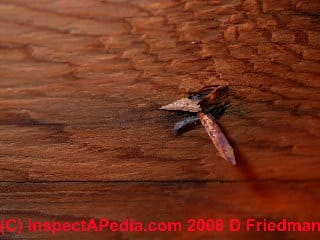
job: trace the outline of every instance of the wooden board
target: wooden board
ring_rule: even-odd
[[[86,239],[90,238],[99,239],[182,239],[207,239],[211,238],[224,239],[243,239],[247,238],[254,239],[315,239],[319,233],[279,232],[257,232],[253,230],[246,232],[244,226],[247,218],[272,221],[281,221],[284,217],[290,221],[318,221],[319,209],[315,209],[314,203],[318,202],[320,198],[319,191],[319,183],[309,182],[289,182],[267,181],[269,182],[207,183],[184,183],[180,182],[150,183],[135,183],[131,182],[119,183],[72,183],[1,184],[0,200],[2,217],[9,218],[23,218],[25,228],[30,217],[33,221],[66,222],[94,219],[98,222],[100,218],[108,218],[112,221],[121,222],[128,218],[143,222],[145,227],[150,221],[161,222],[180,222],[184,225],[182,232],[146,232],[140,233],[101,231],[103,232],[60,232],[53,235],[49,232],[28,232],[26,228],[23,232],[23,239]],[[223,219],[225,224],[223,232],[187,232],[187,220],[192,218],[197,219]],[[240,232],[228,232],[228,221],[233,218],[240,218],[243,228]]]
[[[29,207],[34,209],[29,213],[35,216],[60,194],[55,192],[61,187],[63,192],[74,194],[71,201],[66,193],[61,199],[61,209],[52,205],[48,215],[67,216],[83,211],[84,216],[107,216],[119,220],[134,210],[134,215],[149,221],[160,213],[169,218],[187,218],[190,210],[195,217],[207,216],[212,206],[216,215],[242,217],[255,214],[272,218],[289,217],[308,220],[319,213],[317,190],[319,181],[320,127],[320,37],[319,4],[311,1],[233,0],[210,1],[136,0],[131,1],[65,0],[51,1],[1,0],[0,7],[0,180],[6,186],[1,189],[2,210],[9,216],[23,214],[27,216]],[[234,147],[240,166],[234,167],[220,157],[201,126],[179,137],[173,136],[172,125],[185,116],[157,110],[161,106],[202,88],[216,84],[230,84],[232,105],[218,121]],[[261,191],[277,188],[279,204],[271,199],[272,193],[262,197],[252,188]],[[108,207],[107,202],[95,208],[104,198],[122,198]],[[187,203],[173,211],[180,198]],[[302,202],[308,202],[308,212],[303,214]],[[174,196],[161,198],[162,191],[167,191]],[[125,198],[134,198],[135,202],[126,206]],[[120,235],[118,239],[131,238],[130,234]],[[249,202],[250,210],[241,212]],[[299,239],[300,235],[290,234],[287,236]],[[165,206],[153,211],[149,209],[161,205]],[[139,239],[150,235],[133,235]],[[182,235],[186,239],[193,239],[192,235]],[[244,235],[231,235],[242,240]],[[269,212],[271,202],[276,208]],[[202,232],[194,236],[202,238]],[[226,210],[220,206],[231,206]],[[155,234],[151,238],[163,236]],[[39,215],[45,219],[47,215]]]

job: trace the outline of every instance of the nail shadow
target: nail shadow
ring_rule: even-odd
[[[239,171],[244,177],[247,182],[248,185],[258,194],[262,196],[270,196],[271,194],[270,190],[257,173],[246,156],[242,153],[238,146],[236,146],[232,141],[231,144],[233,147],[235,156],[236,156],[237,161],[237,165],[236,167]]]

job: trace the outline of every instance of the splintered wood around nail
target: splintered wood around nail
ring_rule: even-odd
[[[198,105],[200,100],[196,99],[195,99],[184,98],[180,99],[167,105],[163,106],[160,108],[161,110],[176,111],[195,112],[199,112],[201,109],[199,105]]]

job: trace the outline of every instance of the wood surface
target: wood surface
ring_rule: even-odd
[[[107,217],[119,221],[128,216],[145,221],[161,219],[182,221],[190,217],[257,217],[273,219],[290,218],[298,220],[319,220],[320,145],[320,3],[315,0],[121,0],[0,0],[0,212],[6,217],[16,216],[49,219],[76,219],[80,217]],[[231,106],[218,121],[234,147],[239,166],[234,167],[219,156],[204,129],[200,127],[179,137],[174,136],[172,128],[174,123],[182,119],[184,115],[157,110],[161,106],[202,88],[217,84],[229,84],[231,91]],[[219,239],[308,239],[314,239],[315,234],[281,233],[268,234],[224,233],[217,235],[202,232],[191,234],[183,233],[158,233],[138,234],[122,233],[102,235],[92,234],[60,234],[55,239],[104,239],[108,237],[116,239],[207,239],[215,236]],[[48,235],[24,234],[21,239],[50,239]]]

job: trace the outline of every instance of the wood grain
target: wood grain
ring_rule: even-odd
[[[255,182],[221,183],[212,182],[208,183],[203,182],[193,183],[172,182],[156,183],[74,183],[1,184],[0,200],[2,217],[19,217],[25,220],[31,218],[35,221],[76,221],[93,218],[107,218],[111,220],[120,222],[128,218],[134,219],[146,224],[150,221],[180,221],[185,224],[188,218],[224,219],[227,224],[229,218],[240,218],[243,224],[246,218],[269,219],[277,222],[285,218],[294,221],[318,221],[319,208],[315,208],[314,203],[319,201],[319,183],[309,182],[286,182],[270,181],[259,183]],[[261,232],[248,232],[242,231],[234,233],[225,230],[221,232],[164,232],[156,233],[148,232],[144,233],[112,232],[108,231],[83,233],[58,233],[54,236],[48,233],[29,233],[25,230],[22,235],[23,239],[86,239],[90,238],[99,239],[182,239],[206,239],[214,237],[218,239],[242,239],[246,238],[255,239],[315,239],[318,233],[279,232],[275,233]]]
[[[320,33],[320,6],[316,1],[304,0],[275,1],[271,0],[132,0],[60,0],[56,1],[1,0],[0,7],[0,181],[4,183],[1,193],[2,209],[9,217],[13,214],[29,214],[27,208],[32,208],[31,215],[49,207],[48,218],[55,214],[61,217],[83,211],[84,215],[97,217],[101,215],[121,219],[132,211],[139,218],[149,211],[148,220],[158,215],[183,219],[189,215],[188,210],[199,217],[206,215],[213,205],[216,215],[245,216],[254,214],[276,218],[288,214],[294,218],[307,219],[319,214],[317,190],[320,177],[319,169],[320,141]],[[239,166],[233,167],[221,158],[201,127],[178,137],[173,135],[172,125],[185,116],[159,111],[159,107],[204,87],[216,84],[229,84],[231,91],[231,106],[218,121],[233,145]],[[279,204],[267,195],[262,201],[255,191],[250,192],[252,185],[257,189],[273,189],[280,200]],[[61,208],[50,203],[60,196],[60,186],[67,192],[71,191],[72,199],[66,193],[61,199]],[[98,207],[103,198],[122,198],[109,207],[105,203]],[[167,190],[174,195],[162,198],[160,193]],[[304,214],[301,202],[308,202],[308,211]],[[130,206],[122,199],[135,198],[135,202]],[[174,204],[180,204],[180,198],[187,203],[175,209]],[[289,234],[287,239],[299,239],[299,235]],[[249,202],[250,210],[241,211]],[[121,239],[131,239],[131,236],[117,236]],[[217,206],[230,206],[226,211]],[[157,211],[151,208],[164,204]],[[198,233],[197,238],[208,238]],[[180,186],[178,181],[187,181]],[[66,240],[71,236],[60,236]],[[153,204],[148,205],[150,197]],[[220,181],[229,183],[220,185]]]

